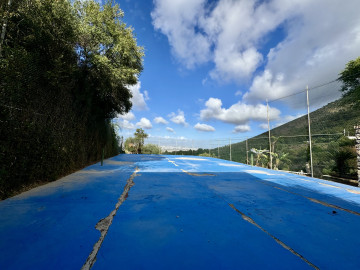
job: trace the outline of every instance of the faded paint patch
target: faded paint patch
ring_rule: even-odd
[[[219,163],[217,164],[221,166],[232,167],[244,167],[244,165],[238,164],[233,164],[223,163]]]
[[[197,158],[183,157],[177,157],[179,158],[175,158],[173,159],[186,160],[201,161],[206,161],[206,159],[201,158]]]
[[[114,165],[131,165],[135,163],[133,162],[121,161],[109,160],[105,160],[104,162],[105,164]]]
[[[104,170],[99,170],[92,169],[88,170],[82,170],[75,173],[80,174],[104,174],[113,173],[119,171],[120,169]]]
[[[346,191],[347,191],[354,194],[360,194],[360,191],[358,191],[350,189],[346,189]]]
[[[280,175],[278,174],[274,174],[270,173],[260,170],[244,170],[244,172],[252,174],[251,173],[261,174],[268,175]]]
[[[337,188],[341,189],[342,188],[334,185],[322,183],[318,183],[321,185],[330,187]]]

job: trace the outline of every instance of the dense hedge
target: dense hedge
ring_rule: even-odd
[[[128,112],[131,107],[131,94],[126,86],[136,83],[138,74],[142,71],[142,48],[138,47],[131,31],[121,22],[122,12],[118,7],[110,4],[101,7],[94,1],[68,1],[32,0],[26,1],[14,0],[9,7],[4,1],[0,6],[0,17],[7,23],[5,38],[2,42],[0,57],[0,198],[3,199],[25,188],[40,182],[52,181],[87,165],[100,160],[104,148],[106,158],[115,155],[119,152],[116,135],[110,121],[115,114]]]

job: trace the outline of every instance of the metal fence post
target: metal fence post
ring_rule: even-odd
[[[310,116],[309,101],[309,96],[308,91],[309,93],[308,85],[306,90],[307,96],[307,103],[308,119],[308,126],[309,138],[309,142],[310,158],[310,165],[311,173],[311,177],[313,177],[313,164],[312,153],[312,149],[311,132]]]
[[[246,139],[246,161],[247,165],[249,165],[248,152],[248,139]]]
[[[266,99],[267,105],[267,114],[268,128],[269,144],[269,153],[270,165],[270,169],[272,169],[272,152],[271,141],[270,126],[269,114],[269,110],[268,99]]]
[[[232,157],[231,148],[231,137],[229,140],[230,154],[230,161],[232,161]]]
[[[102,148],[101,162],[101,166],[103,166],[104,156],[104,148]]]
[[[357,165],[358,181],[358,185],[360,188],[360,125],[358,125],[354,127],[355,129],[356,145],[357,161]]]

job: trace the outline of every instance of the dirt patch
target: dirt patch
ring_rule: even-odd
[[[185,170],[181,169],[182,171],[183,172],[189,175],[196,176],[215,176],[215,174],[205,173],[197,173],[189,172]]]
[[[197,173],[185,172],[189,175],[196,176],[215,176],[215,174],[203,173]]]
[[[111,160],[107,160],[103,162],[106,164],[111,165],[131,165],[135,163],[133,162],[119,161]]]

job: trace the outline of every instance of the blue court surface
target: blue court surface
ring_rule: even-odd
[[[212,158],[189,156],[120,155],[105,161],[104,166],[96,164],[54,182],[0,202],[0,269],[360,269],[360,189],[342,184],[280,172]]]

